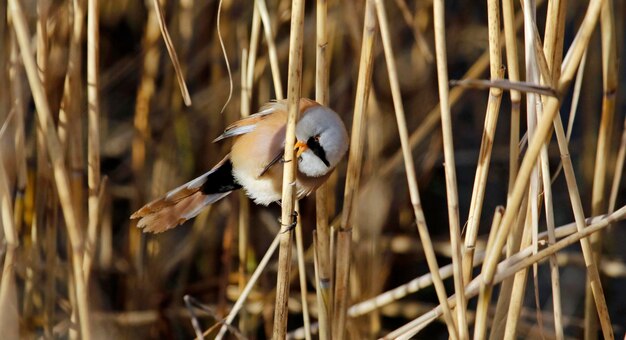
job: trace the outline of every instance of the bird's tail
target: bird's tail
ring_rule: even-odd
[[[207,206],[228,195],[232,190],[239,189],[240,185],[236,183],[232,175],[232,164],[227,156],[210,171],[195,179],[169,192],[162,197],[147,204],[131,215],[131,219],[140,218],[136,226],[146,232],[159,233],[175,227],[196,216]]]

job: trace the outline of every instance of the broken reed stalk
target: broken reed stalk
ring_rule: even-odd
[[[431,239],[427,229],[426,222],[420,199],[412,153],[409,146],[408,131],[400,91],[395,59],[392,49],[390,36],[387,18],[383,1],[376,0],[376,8],[384,50],[387,67],[393,99],[398,129],[405,165],[405,169],[408,183],[411,202],[414,212],[418,231],[424,250],[430,272],[433,274],[435,289],[439,300],[443,307],[443,311],[444,319],[448,328],[450,338],[454,339],[458,339],[458,332],[450,310],[447,304],[447,295],[440,276],[439,275],[439,268],[436,258]]]
[[[30,35],[25,17],[19,0],[11,0],[9,3],[11,16],[14,23],[13,27],[16,34],[27,76],[36,108],[39,124],[46,140],[46,146],[52,166],[55,181],[72,249],[71,259],[80,321],[81,336],[85,339],[91,338],[90,322],[87,289],[82,271],[83,241],[69,191],[69,179],[63,155],[53,122],[50,108],[48,104],[43,86],[39,78],[38,71],[35,60],[30,51]]]
[[[469,332],[466,313],[467,303],[464,294],[464,276],[462,252],[462,246],[459,216],[459,208],[455,158],[454,153],[453,133],[449,99],[448,79],[445,25],[445,0],[435,0],[433,4],[434,29],[438,83],[440,101],[444,156],[444,166],[446,181],[446,188],[452,257],[454,272],[454,286],[457,298],[456,317],[460,339],[469,339]],[[473,250],[469,261],[470,268],[466,269],[470,274],[472,269]]]
[[[158,0],[153,0],[153,7],[156,13],[156,16],[163,39],[174,68],[177,79],[181,92],[182,97],[186,106],[191,106],[192,104],[191,98],[186,84],[184,79],[184,75],[178,59],[178,57],[172,41],[168,31],[164,16],[160,5]],[[227,64],[229,59],[226,59]],[[218,29],[219,31],[219,24]]]
[[[376,34],[376,24],[375,6],[373,0],[367,0],[365,4],[361,51],[360,57],[352,127],[344,196],[343,207],[341,218],[341,225],[337,233],[337,241],[334,245],[337,252],[335,259],[336,268],[333,281],[335,285],[332,316],[332,338],[337,339],[345,337],[346,317],[348,305],[350,260],[351,236],[353,227],[353,219],[356,208],[357,192],[360,180],[364,147],[366,114],[369,94],[371,87],[375,38]]]
[[[610,160],[612,132],[615,121],[615,110],[617,99],[616,95],[619,77],[617,55],[617,45],[613,1],[606,0],[603,4],[600,21],[601,35],[603,85],[602,110],[596,148],[592,189],[591,210],[592,215],[603,213],[607,208],[606,195],[606,184],[607,168]],[[597,338],[597,313],[595,309],[589,285],[586,285],[585,312],[585,339],[592,339]],[[596,264],[600,265],[602,251],[602,233],[597,233],[590,238]]]
[[[483,266],[484,275],[483,280],[488,283],[492,280],[499,255],[508,234],[509,230],[521,203],[531,171],[536,161],[542,146],[551,129],[552,122],[555,118],[560,121],[558,114],[559,100],[552,97],[546,97],[544,104],[544,115],[539,122],[536,132],[536,136],[529,144],[528,150],[520,168],[511,200],[503,218],[502,227],[498,235],[493,249],[489,250],[487,258]],[[602,4],[601,0],[591,2],[575,41],[569,51],[563,66],[562,77],[557,87],[557,91],[562,94],[569,86],[582,57],[585,49],[589,42],[591,34],[597,22]],[[595,278],[592,281],[592,287],[605,334],[610,339],[612,335],[606,305],[599,280],[597,268],[590,257],[591,251],[588,240],[582,238],[581,243],[590,275]],[[585,229],[584,218],[580,204],[580,198],[578,194],[570,158],[566,156],[564,160],[564,166],[572,203],[574,207],[574,212],[579,230]],[[566,141],[558,141],[562,154],[568,155]],[[558,129],[559,124],[555,124],[557,129],[557,137],[560,135]]]
[[[481,143],[474,181],[466,232],[464,248],[464,281],[468,283],[471,279],[472,260],[475,244],[478,233],[480,220],[487,182],[492,151],[503,90],[495,88],[490,88]],[[502,78],[502,67],[500,21],[499,6],[497,0],[490,0],[487,2],[488,8],[488,26],[490,66],[490,80],[497,80]]]
[[[295,179],[297,164],[294,148],[295,140],[295,128],[299,113],[299,105],[301,92],[302,70],[303,30],[304,20],[304,0],[293,0],[292,4],[288,77],[287,100],[288,116],[286,129],[282,191],[282,204],[281,223],[288,226],[292,223],[295,199]],[[291,262],[291,248],[292,230],[282,227],[281,231],[276,293],[273,334],[273,339],[284,339],[286,334],[288,313],[289,282]]]
[[[560,240],[553,245],[544,248],[535,254],[533,252],[532,247],[527,247],[498,263],[496,273],[493,279],[493,284],[496,284],[537,262],[541,261],[547,257],[589,236],[594,233],[602,230],[612,224],[626,218],[626,206],[624,206],[611,215],[607,215],[598,221],[591,224],[582,231],[577,230]],[[442,305],[439,306],[386,335],[383,339],[409,339],[426,326],[438,318],[442,316]],[[469,300],[479,294],[479,290],[484,273],[482,273],[466,286],[466,296]],[[563,229],[571,230],[571,223],[569,225],[557,228],[556,231],[557,235],[561,235]],[[456,300],[453,296],[448,299],[447,304],[452,309],[456,304]],[[503,223],[500,227],[504,227]]]
[[[278,55],[274,39],[274,34],[272,31],[271,21],[265,0],[255,0],[255,5],[259,12],[263,26],[267,45],[274,88],[275,92],[275,96],[277,100],[281,100],[284,98],[282,84],[278,59]]]
[[[329,323],[331,310],[332,292],[330,253],[330,235],[327,204],[328,184],[324,182],[316,191],[315,195],[316,203],[316,240],[314,249],[316,262],[316,287],[319,327],[318,334],[322,340],[330,339],[331,332]],[[327,0],[317,0],[316,5],[316,67],[315,90],[315,100],[322,105],[329,106],[329,72],[330,68],[328,54],[327,9]]]
[[[88,146],[87,150],[88,156],[88,161],[87,165],[89,196],[88,201],[88,212],[89,216],[88,223],[87,238],[85,244],[85,254],[83,266],[83,273],[85,277],[85,281],[89,283],[89,275],[96,249],[96,241],[99,218],[100,177],[100,110],[99,87],[99,27],[98,8],[99,0],[88,0],[87,19],[87,91],[88,121]]]

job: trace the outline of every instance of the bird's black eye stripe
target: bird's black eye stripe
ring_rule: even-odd
[[[310,137],[307,141],[307,145],[310,150],[328,167],[330,166],[330,164],[326,158],[326,155],[324,150],[320,144],[319,141],[319,136],[312,136],[314,137]]]

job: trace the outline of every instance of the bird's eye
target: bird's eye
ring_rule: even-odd
[[[321,141],[320,140],[320,135],[316,135],[315,137],[314,135],[314,140],[317,142]]]

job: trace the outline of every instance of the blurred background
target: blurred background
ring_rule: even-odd
[[[252,1],[222,1],[220,29],[232,73],[233,93],[229,103],[229,76],[217,34],[218,1],[196,0],[162,1],[163,12],[193,103],[186,107],[150,1],[100,0],[99,74],[102,207],[88,292],[96,338],[188,338],[195,335],[182,296],[189,294],[213,312],[197,314],[204,330],[226,315],[241,289],[242,273],[251,273],[278,231],[279,205],[264,207],[250,206],[250,232],[245,264],[238,257],[238,221],[242,195],[230,195],[196,218],[173,230],[157,235],[142,234],[128,216],[148,201],[205,172],[228,153],[230,142],[211,143],[226,126],[241,116],[242,51],[249,53],[254,5]],[[21,338],[63,338],[76,336],[72,321],[69,242],[45,148],[38,140],[35,108],[7,16],[7,1],[0,3],[0,78],[4,86],[0,93],[1,153],[14,202],[19,245],[14,256],[15,284],[11,298],[19,310],[18,331]],[[368,106],[363,169],[356,213],[352,252],[351,302],[364,300],[428,272],[417,233],[407,187],[385,61],[378,35],[374,55],[373,84]],[[435,112],[438,101],[431,0],[386,2],[406,113],[424,209],[440,265],[451,263],[441,129]],[[48,101],[58,130],[66,129],[63,147],[81,228],[87,225],[87,138],[86,45],[84,32],[72,50],[75,4],[81,0],[22,0],[38,59]],[[329,1],[328,18],[330,69],[329,106],[339,113],[350,131],[354,105],[363,27],[364,1]],[[587,218],[591,215],[591,193],[603,91],[599,28],[590,43],[570,149]],[[447,1],[446,10],[449,79],[462,79],[472,66],[474,78],[488,79],[486,2]],[[489,92],[466,88],[452,109],[461,223],[467,219]],[[626,329],[626,234],[623,221],[606,230],[601,271],[609,309],[618,339]],[[367,315],[350,319],[347,332],[351,338],[372,338],[385,334],[434,307],[438,303],[432,286]],[[503,94],[479,233],[484,241],[496,206],[505,204],[508,184],[510,97]],[[578,243],[559,253],[565,334],[573,339],[582,337],[585,271]],[[263,339],[271,335],[276,279],[276,256],[253,291],[238,326],[246,337]],[[282,85],[286,89],[291,1],[267,0]],[[267,41],[261,29],[251,91],[250,112],[277,97],[272,77]],[[315,1],[306,1],[302,96],[315,99]],[[619,85],[606,181],[611,184],[626,110],[625,87]],[[544,320],[544,337],[553,339],[549,269],[546,263],[539,266],[539,300]],[[528,280],[526,299],[518,332],[519,338],[536,338],[539,333],[532,280]],[[556,226],[574,221],[563,174],[553,183]],[[329,215],[333,218],[341,213],[346,167],[344,160],[330,179]],[[310,247],[315,226],[315,199],[309,196],[300,203],[305,250]],[[588,3],[568,2],[565,47],[570,45]],[[290,305],[289,330],[302,326],[299,287],[294,264]],[[624,0],[614,1],[619,55],[623,49]],[[312,315],[316,317],[313,259],[309,255],[306,269]],[[445,324],[436,321],[419,336],[447,339]],[[14,137],[21,126],[14,110],[23,112],[24,145],[21,151]],[[66,85],[69,61],[75,62],[78,87]],[[552,172],[556,170],[560,158],[555,141],[549,151]],[[543,33],[546,5],[538,1],[538,29]],[[561,112],[564,123],[569,119],[571,94],[566,95]],[[622,180],[616,207],[624,206],[626,186]],[[626,81],[626,72],[619,71],[619,83]],[[521,61],[523,36],[518,30]],[[34,36],[44,31],[45,44]],[[453,291],[452,280],[445,281],[448,288]],[[619,69],[626,69],[622,58]]]

